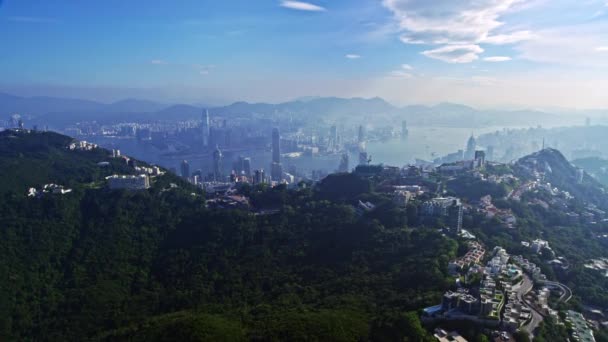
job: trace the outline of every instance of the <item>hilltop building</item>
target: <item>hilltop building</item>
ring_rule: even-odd
[[[105,178],[108,180],[108,187],[112,190],[122,189],[133,190],[144,190],[149,188],[150,184],[148,176],[145,174],[135,176],[131,175],[114,175]]]

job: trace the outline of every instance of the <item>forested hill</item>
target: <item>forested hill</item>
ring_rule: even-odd
[[[0,229],[0,340],[41,341],[125,340],[134,341],[174,340],[189,341],[226,340],[395,340],[430,340],[413,310],[437,303],[451,282],[445,266],[456,255],[457,243],[432,229],[408,228],[406,211],[390,207],[390,199],[375,198],[380,208],[371,215],[357,212],[349,201],[332,199],[326,192],[303,188],[297,190],[257,188],[248,190],[255,202],[271,202],[281,210],[275,215],[259,215],[246,211],[210,210],[205,207],[203,198],[173,176],[160,177],[148,191],[109,191],[99,182],[106,174],[130,171],[121,160],[108,160],[108,150],[70,151],[65,148],[72,139],[52,133],[29,133],[8,131],[0,133],[0,171],[1,175]],[[72,187],[74,191],[68,194],[33,197],[25,197],[26,188],[52,182]],[[351,200],[376,196],[363,187]],[[106,168],[96,165],[103,160],[111,164]],[[323,186],[332,187],[332,177]],[[178,184],[177,188],[168,186],[169,181]]]
[[[528,176],[532,177],[534,173],[542,175],[544,180],[548,182],[552,185],[562,190],[567,191],[575,197],[582,199],[586,202],[594,204],[602,208],[608,209],[608,196],[606,196],[606,190],[602,184],[587,173],[571,164],[558,150],[547,148],[518,160],[515,165],[522,176]]]
[[[111,151],[101,148],[97,148],[89,150],[69,149],[69,145],[76,141],[72,138],[53,132],[40,132],[24,130],[5,130],[0,133],[0,168],[2,177],[0,177],[0,193],[13,192],[24,196],[29,187],[39,187],[43,185],[52,183],[62,185],[71,188],[78,188],[95,186],[95,183],[103,182],[106,176],[114,174],[135,174],[133,167],[128,165],[124,158],[111,158]],[[170,173],[162,177],[162,184],[169,182],[175,182],[183,186],[189,186]],[[145,162],[135,161],[137,165],[146,166]],[[98,164],[104,162],[104,167]]]

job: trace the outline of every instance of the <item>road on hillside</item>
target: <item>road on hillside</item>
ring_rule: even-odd
[[[523,277],[523,282],[519,289],[516,292],[518,300],[520,300],[527,307],[531,310],[532,317],[529,323],[523,326],[523,329],[530,335],[531,339],[534,337],[534,331],[540,324],[543,320],[543,315],[539,312],[532,306],[528,302],[525,298],[525,295],[531,291],[533,287],[533,282],[528,275],[524,274]]]

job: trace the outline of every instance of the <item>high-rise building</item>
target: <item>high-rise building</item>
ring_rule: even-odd
[[[479,150],[477,151],[475,151],[475,158],[474,160],[476,169],[477,168],[483,168],[485,165],[486,158],[486,154],[485,151]]]
[[[210,123],[209,114],[208,110],[205,110],[205,111],[202,115],[201,130],[203,147],[209,147],[210,143]]]
[[[358,137],[357,141],[360,145],[361,144],[365,143],[365,129],[363,125],[360,125],[358,129]]]
[[[245,175],[247,178],[251,178],[252,175],[251,170],[251,159],[249,158],[244,158],[243,161],[243,171]]]
[[[278,182],[281,181],[283,172],[281,163],[280,140],[280,134],[278,128],[274,128],[272,132],[272,154],[271,175],[271,179]]]
[[[281,162],[280,155],[281,157],[280,146],[280,133],[278,128],[273,128],[272,133],[272,162],[279,163]]]
[[[349,157],[348,153],[343,153],[343,154],[341,158],[338,170],[338,172],[344,173],[349,172]]]
[[[369,163],[369,157],[367,153],[368,152],[362,151],[359,154],[359,165],[368,165]]]
[[[409,135],[409,131],[407,127],[407,121],[405,120],[402,121],[402,125],[401,138],[406,140]]]
[[[254,174],[253,183],[256,184],[264,184],[265,182],[265,174],[263,169],[258,169],[260,170],[255,170]]]
[[[189,164],[187,160],[183,160],[181,164],[181,176],[184,178],[189,178],[190,176],[190,168]]]
[[[214,180],[217,181],[223,181],[223,165],[222,167],[223,160],[223,156],[221,150],[217,146],[215,150],[213,153],[213,172]]]
[[[328,151],[333,151],[333,152],[341,150],[340,149],[339,136],[337,127],[336,125],[332,125],[330,129],[330,132],[328,140]]]
[[[491,145],[487,147],[486,152],[486,159],[489,161],[494,161],[494,146]]]
[[[271,167],[271,177],[272,181],[280,182],[282,180],[283,172],[282,166],[280,163],[272,162]]]
[[[236,173],[236,174],[240,176],[243,172],[244,166],[244,158],[241,154],[237,159],[237,160],[233,162],[233,169]]]
[[[465,160],[473,160],[475,156],[475,153],[477,146],[476,140],[473,134],[472,134],[470,138],[468,139],[467,146],[465,152],[465,157],[464,155]]]

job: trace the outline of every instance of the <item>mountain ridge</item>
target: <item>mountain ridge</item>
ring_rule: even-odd
[[[0,115],[7,117],[16,113],[31,117],[36,124],[47,124],[64,126],[71,123],[81,121],[115,122],[123,120],[198,120],[203,110],[208,108],[212,115],[228,117],[258,115],[270,117],[276,114],[282,115],[288,113],[297,116],[336,122],[348,119],[366,123],[371,116],[378,121],[406,120],[413,125],[427,125],[465,127],[472,127],[494,125],[531,125],[557,119],[556,115],[543,112],[523,110],[513,111],[489,110],[480,110],[465,105],[446,102],[431,106],[422,105],[396,106],[379,97],[365,98],[313,97],[278,103],[253,103],[238,101],[225,106],[215,107],[205,107],[197,105],[183,104],[166,105],[152,101],[135,99],[126,99],[107,104],[86,100],[46,97],[20,97],[0,92]]]

